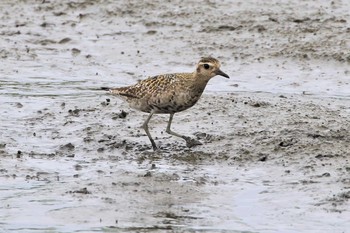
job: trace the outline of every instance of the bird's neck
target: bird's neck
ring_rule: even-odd
[[[193,81],[192,88],[196,91],[202,93],[204,90],[207,84],[210,79],[209,77],[209,79],[206,77],[199,74],[195,72],[193,75]]]

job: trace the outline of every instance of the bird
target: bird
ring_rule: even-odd
[[[187,73],[179,73],[163,74],[150,77],[140,81],[134,85],[123,87],[112,88],[102,87],[101,89],[108,91],[111,94],[119,97],[128,103],[129,107],[149,114],[142,126],[151,143],[152,147],[154,151],[159,150],[149,131],[148,124],[154,114],[170,114],[166,129],[166,133],[184,139],[187,147],[202,145],[202,143],[188,136],[182,135],[171,130],[171,125],[173,120],[174,114],[188,109],[195,105],[200,98],[205,89],[206,86],[210,79],[218,75],[228,78],[231,78],[220,69],[221,65],[217,59],[212,57],[202,57],[196,65],[195,71]]]

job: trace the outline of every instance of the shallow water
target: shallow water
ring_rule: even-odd
[[[44,172],[33,179],[13,178],[1,179],[1,195],[2,209],[1,224],[4,232],[34,232],[38,231],[53,232],[110,231],[134,232],[135,230],[146,231],[161,231],[165,229],[188,232],[206,231],[215,232],[229,231],[240,232],[316,232],[322,229],[326,232],[340,232],[349,227],[348,220],[349,215],[335,214],[331,217],[326,213],[314,212],[315,206],[311,205],[313,197],[304,196],[308,193],[301,184],[296,187],[290,184],[298,181],[300,177],[289,177],[277,182],[273,176],[260,166],[245,168],[197,165],[193,166],[185,165],[170,166],[160,161],[156,163],[158,167],[153,171],[154,177],[143,177],[149,169],[148,165],[132,163],[103,161],[99,162],[83,161],[81,170],[76,172],[80,178],[74,178],[71,173],[76,161],[61,159],[46,160],[36,159],[17,160],[16,165],[9,165],[7,159],[1,163],[9,168],[20,167],[22,171],[27,169]],[[86,187],[92,194],[76,194],[66,191],[68,187],[77,188]],[[205,178],[196,179],[203,174]]]

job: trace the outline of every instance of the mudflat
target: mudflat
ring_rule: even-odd
[[[1,1],[0,6],[0,56],[1,60],[0,89],[0,232],[248,232],[348,232],[350,215],[350,133],[349,64],[350,2],[343,0],[327,2],[319,0],[297,2],[289,0],[279,1],[191,1],[151,2],[129,1],[94,1],[83,0],[66,2],[48,1]],[[165,131],[168,115],[157,115],[149,122],[150,130],[161,150],[154,152],[141,126],[147,115],[130,108],[122,101],[98,89],[103,86],[121,86],[133,84],[141,79],[162,73],[191,72],[199,58],[208,54],[222,61],[222,70],[231,76],[230,80],[218,77],[212,79],[200,101],[189,110],[174,115],[173,130],[201,141],[203,145],[188,149],[183,140],[169,136]]]

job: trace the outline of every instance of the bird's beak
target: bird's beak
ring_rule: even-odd
[[[217,75],[218,75],[222,76],[226,78],[230,78],[228,75],[219,69],[214,73]]]

